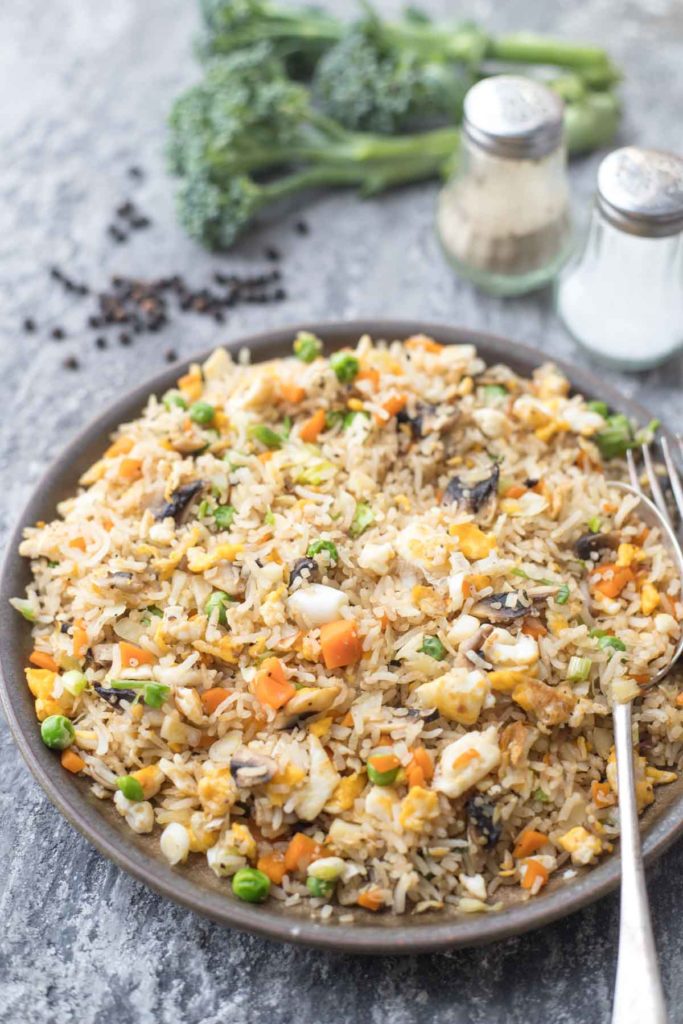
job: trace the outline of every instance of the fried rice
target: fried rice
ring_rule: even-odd
[[[152,396],[140,418],[124,425],[53,521],[28,528],[19,552],[31,560],[32,583],[15,605],[32,624],[34,648],[26,674],[46,743],[60,750],[63,769],[89,777],[95,796],[113,803],[135,833],[159,832],[161,854],[179,866],[199,856],[244,899],[305,903],[318,917],[386,909],[407,914],[443,908],[474,913],[498,908],[503,886],[533,898],[556,872],[569,876],[609,852],[619,832],[610,700],[631,698],[671,657],[681,632],[680,580],[661,536],[639,518],[639,500],[610,484],[624,469],[600,456],[608,410],[570,392],[568,381],[550,364],[523,378],[504,365],[486,366],[471,345],[443,346],[425,335],[388,343],[362,337],[355,348],[324,358],[317,338],[299,334],[291,357],[253,365],[244,351],[235,362],[224,349],[189,370],[162,399]],[[674,781],[683,753],[683,705],[675,678],[643,694],[636,707],[638,800],[641,810],[654,800],[654,786]]]

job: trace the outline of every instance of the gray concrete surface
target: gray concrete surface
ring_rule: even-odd
[[[163,124],[170,97],[195,74],[190,43],[196,20],[193,0],[50,0],[0,4],[0,473],[0,521],[4,532],[49,459],[104,403],[162,365],[164,350],[172,346],[183,356],[243,332],[302,319],[383,314],[441,319],[504,333],[566,357],[584,361],[554,318],[547,295],[507,303],[479,296],[452,275],[440,255],[432,224],[435,187],[425,186],[364,203],[344,193],[322,197],[305,210],[312,232],[306,239],[293,232],[293,216],[253,234],[229,257],[219,261],[198,251],[173,223],[170,185],[162,169]],[[436,956],[366,961],[280,946],[216,927],[155,896],[95,853],[51,808],[24,766],[3,724],[0,756],[0,1021],[21,1024],[200,1024],[284,1024],[290,1020],[419,1024],[597,1024],[608,1020],[618,908],[613,898],[539,933],[483,949]],[[472,0],[460,9],[497,29],[525,27],[605,43],[626,72],[624,139],[683,149],[680,101],[683,94],[683,8],[679,0],[564,0],[555,4],[543,0]],[[50,283],[45,268],[57,261],[96,286],[111,274],[184,273],[199,284],[214,268],[260,268],[266,243],[282,248],[289,300],[279,306],[240,308],[223,328],[198,318],[179,320],[164,333],[96,354],[90,334],[81,331],[83,312]],[[677,846],[649,874],[653,909],[672,1021],[683,1022],[683,846]],[[678,428],[683,427],[680,393],[683,362],[679,359],[659,371],[622,380],[621,384]],[[104,236],[113,206],[131,195],[155,222],[125,247],[114,247]],[[593,185],[596,158],[575,165],[572,174],[577,200],[584,207]],[[146,179],[134,189],[125,169],[134,162],[146,168]],[[49,326],[63,323],[70,336],[60,344],[49,339]],[[18,328],[25,315],[35,316],[41,330],[28,336]],[[66,354],[77,354],[83,368],[74,374],[60,366]],[[449,0],[431,0],[430,11],[445,14]]]

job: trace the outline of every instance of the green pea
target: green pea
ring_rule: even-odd
[[[360,368],[360,363],[356,356],[349,352],[336,352],[330,358],[330,365],[338,379],[342,383],[349,383],[353,381],[359,372]]]
[[[224,626],[227,624],[226,605],[230,599],[228,595],[224,592],[216,589],[210,596],[205,605],[204,611],[207,616],[211,617],[215,610],[218,609],[218,623]]]
[[[336,564],[339,559],[338,550],[333,542],[326,540],[316,540],[310,544],[307,550],[307,557],[313,557],[324,551],[328,554],[331,563]]]
[[[428,655],[438,661],[442,661],[446,655],[446,649],[437,636],[425,636],[422,644],[418,651]]]
[[[373,767],[371,761],[368,761],[367,768],[368,779],[375,785],[382,786],[387,786],[391,785],[395,782],[399,772],[400,766],[382,772]]]
[[[495,404],[498,399],[505,398],[508,396],[508,391],[504,386],[495,384],[493,385],[484,385],[483,391],[485,404]]]
[[[168,698],[170,691],[170,687],[166,685],[157,683],[146,683],[143,688],[143,700],[146,705],[153,708],[160,708]]]
[[[85,675],[81,672],[77,670],[71,670],[63,674],[62,681],[64,687],[72,696],[79,696],[85,689],[87,685],[87,680]]]
[[[321,340],[309,332],[301,331],[298,334],[293,344],[293,351],[297,358],[306,363],[311,363],[320,355],[323,349],[323,344]]]
[[[186,410],[188,407],[187,402],[181,393],[176,390],[169,390],[164,394],[162,401],[165,408],[169,411],[174,407]]]
[[[51,715],[44,720],[41,725],[41,737],[46,746],[52,749],[63,750],[67,748],[73,743],[75,736],[75,730],[72,722],[66,717],[62,715]]]
[[[131,775],[118,777],[117,782],[118,788],[129,801],[140,801],[144,800],[144,793],[141,783]]]
[[[320,898],[325,898],[330,895],[334,887],[334,882],[321,879],[312,876],[308,876],[306,881],[306,885],[312,896]]]
[[[567,603],[569,599],[570,595],[570,590],[568,584],[563,584],[558,592],[555,596],[556,603],[562,605]]]
[[[248,436],[252,439],[257,440],[267,448],[271,450],[276,450],[282,448],[282,437],[266,425],[262,424],[253,425],[248,428]]]
[[[261,903],[267,898],[270,890],[270,881],[267,875],[258,869],[248,868],[242,868],[233,876],[232,889],[235,896],[244,901],[254,903]]]
[[[622,640],[614,636],[603,636],[598,639],[598,646],[600,650],[611,649],[621,651],[626,651],[626,646]]]
[[[215,409],[211,404],[201,401],[194,402],[189,410],[189,415],[191,420],[196,423],[203,426],[209,426],[213,420],[215,413]]]
[[[213,511],[213,516],[216,526],[220,529],[229,529],[233,522],[237,510],[232,505],[219,505]]]
[[[609,407],[604,401],[594,400],[587,403],[587,408],[601,415],[606,419],[609,414]]]

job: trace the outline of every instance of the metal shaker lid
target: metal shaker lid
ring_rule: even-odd
[[[499,75],[483,79],[469,90],[464,101],[464,132],[475,142],[495,155],[508,158],[539,158],[555,150],[562,142],[564,105],[559,96],[542,83],[517,75]]]
[[[683,229],[683,158],[671,153],[635,147],[625,147],[611,153],[602,161],[598,173],[598,205],[607,219],[617,227],[629,233],[649,237],[658,237],[675,234]]]

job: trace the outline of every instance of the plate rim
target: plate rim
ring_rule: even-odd
[[[35,520],[38,506],[54,509],[60,494],[72,493],[76,480],[73,468],[91,445],[101,446],[114,428],[139,412],[149,396],[171,386],[184,367],[204,360],[218,346],[234,352],[249,347],[256,361],[271,349],[283,349],[299,329],[319,334],[329,351],[365,334],[390,340],[424,332],[450,344],[472,344],[487,355],[529,369],[549,361],[563,371],[577,390],[600,398],[644,424],[650,418],[647,410],[585,368],[578,367],[541,350],[490,332],[411,318],[358,317],[350,320],[307,320],[229,339],[167,366],[114,400],[70,439],[44,471],[10,531],[5,549],[0,582],[0,701],[14,739],[27,766],[53,805],[103,856],[163,896],[221,924],[272,939],[293,942],[345,953],[391,955],[433,951],[478,945],[533,930],[588,905],[617,887],[620,876],[620,859],[617,853],[581,877],[541,897],[489,915],[445,916],[443,921],[420,924],[414,917],[409,924],[326,923],[228,899],[217,899],[214,892],[136,845],[118,829],[87,798],[85,782],[55,771],[54,754],[43,745],[34,718],[10,698],[13,685],[26,696],[20,659],[23,622],[7,602],[15,593],[15,578],[25,572],[25,562],[17,553],[24,525]],[[683,831],[683,795],[664,809],[643,838],[646,864],[661,854]]]

